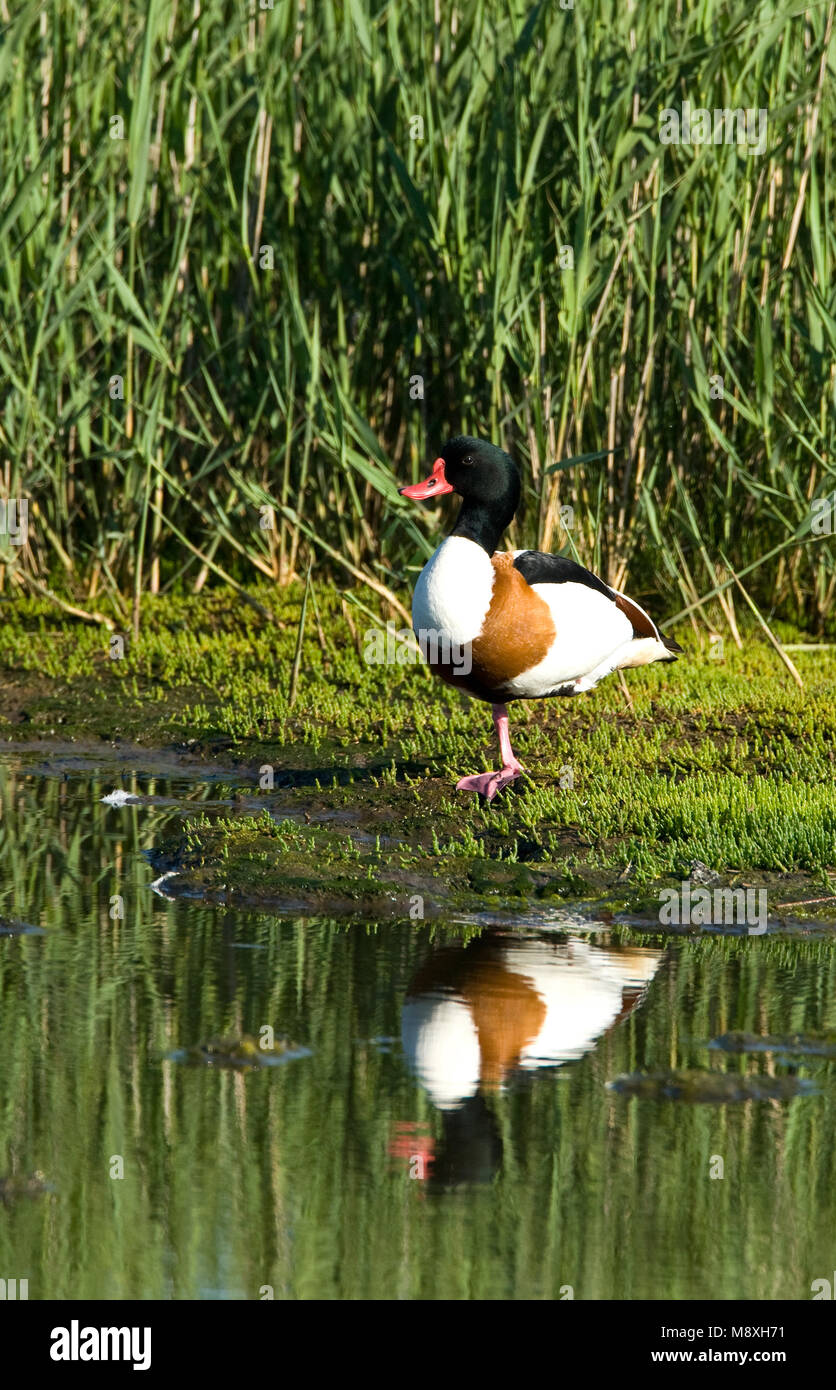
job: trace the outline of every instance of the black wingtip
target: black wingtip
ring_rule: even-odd
[[[684,648],[673,639],[665,636],[661,634],[661,639],[663,646],[670,652],[676,654],[684,652]]]

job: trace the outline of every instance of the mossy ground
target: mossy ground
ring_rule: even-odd
[[[200,818],[159,848],[159,866],[179,869],[178,888],[272,902],[408,916],[410,901],[423,897],[430,911],[604,897],[613,905],[646,910],[658,883],[686,878],[697,860],[729,884],[770,885],[770,914],[797,899],[823,898],[809,910],[835,917],[836,801],[834,782],[836,651],[793,653],[806,688],[796,687],[773,649],[756,633],[745,633],[742,651],[727,640],[720,660],[692,629],[677,633],[687,652],[677,663],[626,673],[630,702],[615,677],[585,697],[512,705],[514,747],[530,773],[490,805],[454,790],[457,776],[497,765],[489,708],[450,691],[417,665],[368,665],[362,658],[364,632],[375,620],[321,584],[309,606],[295,704],[288,697],[302,589],[252,591],[274,614],[271,622],[228,591],[145,600],[141,633],[118,661],[109,657],[110,633],[66,617],[45,601],[1,603],[0,735],[13,743],[56,740],[173,749],[226,767],[240,788],[264,797],[264,812]]]

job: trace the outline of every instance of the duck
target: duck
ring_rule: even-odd
[[[410,1159],[411,1176],[425,1178],[431,1191],[493,1181],[503,1164],[503,1142],[494,1098],[523,1084],[530,1077],[576,1064],[643,1004],[666,954],[656,947],[607,945],[576,934],[522,936],[510,931],[489,930],[476,940],[435,947],[418,967],[407,988],[401,1012],[401,1042],[406,1065],[440,1118],[440,1136],[431,1140],[401,1125],[389,1153]]]
[[[602,1037],[639,1007],[665,955],[661,948],[605,946],[580,935],[523,937],[492,929],[476,941],[435,948],[412,977],[402,1006],[401,1037],[406,1062],[438,1110],[458,1109],[480,1092],[502,1091],[523,1072],[560,1067],[579,1059],[595,1048]]]
[[[508,707],[512,701],[574,696],[589,692],[612,672],[660,661],[675,661],[683,647],[663,634],[639,604],[569,557],[532,550],[498,551],[500,539],[518,511],[522,487],[520,468],[511,455],[489,442],[470,436],[455,436],[446,442],[425,481],[398,488],[400,495],[420,502],[454,492],[463,499],[454,526],[422,569],[414,588],[412,608],[413,631],[434,675],[473,698],[490,704],[502,762],[500,770],[460,778],[455,787],[492,799],[526,771],[512,751]]]

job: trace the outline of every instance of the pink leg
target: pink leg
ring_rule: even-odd
[[[490,801],[497,793],[516,779],[523,770],[512,749],[509,732],[509,722],[507,708],[503,705],[497,704],[493,706],[494,725],[498,736],[503,765],[500,771],[462,778],[457,784],[457,790],[473,791],[483,795]]]

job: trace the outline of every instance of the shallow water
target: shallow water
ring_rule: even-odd
[[[29,1298],[425,1298],[809,1298],[811,1282],[832,1272],[836,1198],[832,1175],[836,1120],[836,1063],[831,1055],[758,1050],[757,1038],[813,1038],[836,1029],[836,945],[829,936],[629,937],[566,914],[465,940],[467,924],[347,922],[252,913],[159,896],[145,851],[207,803],[229,812],[235,787],[193,776],[137,777],[63,760],[58,772],[13,755],[0,760],[0,1173],[0,1278],[29,1279]],[[222,1054],[244,1035],[268,1042],[278,1041],[269,1061]],[[707,1045],[734,1032],[755,1040],[748,1052]],[[150,799],[112,805],[101,800],[118,786]],[[690,1078],[671,1100],[668,1072]],[[629,1081],[648,1072],[663,1084]]]

